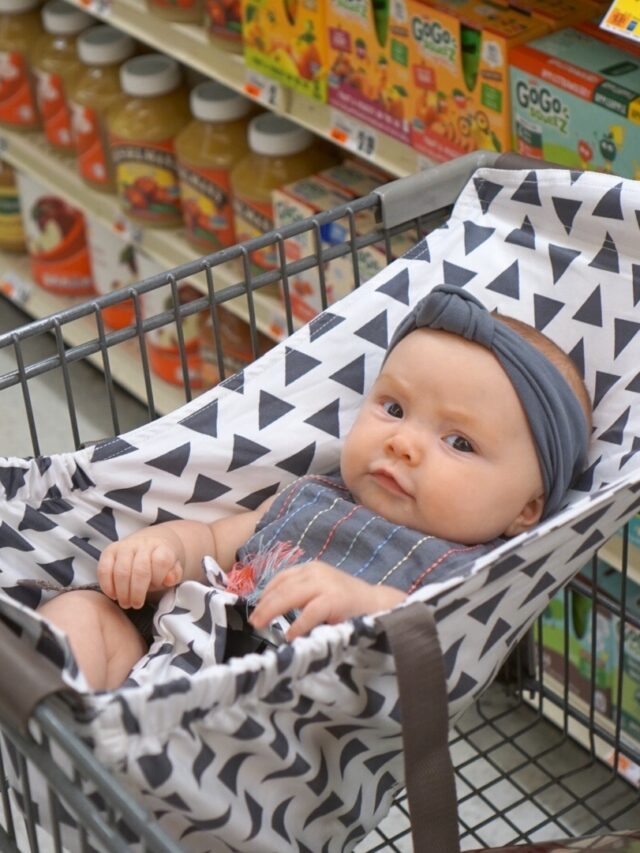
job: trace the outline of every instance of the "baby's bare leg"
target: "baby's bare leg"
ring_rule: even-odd
[[[87,590],[76,590],[57,595],[39,608],[42,615],[67,634],[75,658],[89,685],[95,690],[110,690],[121,685],[137,660],[147,652],[147,647],[142,637],[118,605],[100,592]]]

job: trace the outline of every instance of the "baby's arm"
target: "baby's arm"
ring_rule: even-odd
[[[144,529],[108,546],[103,552],[98,564],[98,580],[104,593],[124,608],[141,608],[148,593],[165,589],[183,581],[203,579],[202,558],[209,554],[227,572],[233,565],[237,549],[253,533],[258,522],[273,500],[271,497],[255,510],[228,516],[210,523],[184,520],[170,521]]]
[[[406,599],[406,593],[396,588],[381,584],[375,585],[350,575],[321,561],[310,561],[280,572],[268,583],[249,620],[255,628],[265,628],[273,618],[295,609],[302,610],[287,632],[287,639],[292,640],[307,633],[315,626],[324,623],[334,624],[356,616],[378,612],[394,607]]]

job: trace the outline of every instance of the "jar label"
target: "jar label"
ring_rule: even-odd
[[[182,204],[182,212],[186,230],[186,235],[191,242],[206,251],[211,251],[234,245],[235,238],[229,174],[228,170],[188,166],[183,163],[178,163]]]
[[[73,150],[73,142],[71,126],[71,113],[64,92],[63,82],[60,75],[37,70],[37,100],[43,124],[45,135],[49,143],[55,147],[69,151]]]
[[[14,126],[27,127],[36,126],[38,121],[35,101],[30,82],[28,66],[24,56],[18,52],[12,52],[0,51],[0,122]]]
[[[115,167],[118,193],[125,213],[145,222],[158,225],[173,224],[181,219],[179,183],[177,168],[172,139],[156,142],[133,141],[110,135],[111,156]]]
[[[87,182],[101,186],[107,186],[109,182],[109,172],[106,147],[98,113],[93,109],[71,101],[72,128],[77,157],[77,166],[81,177]]]
[[[14,187],[6,186],[0,188],[0,245],[7,244],[17,244],[24,241],[24,233],[20,209],[20,204],[16,188]]]
[[[237,242],[243,242],[261,235],[274,229],[273,211],[271,203],[259,202],[237,193],[233,197],[234,218],[236,237]],[[278,264],[277,244],[252,252],[251,257],[252,262],[261,269],[268,270],[276,268]]]

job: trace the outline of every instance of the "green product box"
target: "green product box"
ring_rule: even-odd
[[[542,641],[543,671],[562,683],[568,678],[571,691],[589,705],[591,701],[592,676],[595,682],[593,706],[605,717],[612,719],[615,676],[617,641],[617,622],[606,608],[596,604],[596,658],[592,666],[592,641],[593,603],[590,598],[572,589],[566,592],[561,589],[550,601],[536,629],[537,637]]]
[[[542,158],[563,166],[609,172],[632,178],[640,178],[640,151],[638,144],[640,132],[640,56],[637,51],[628,51],[577,28],[566,28],[513,48],[510,54],[510,76],[513,148],[521,154]]]

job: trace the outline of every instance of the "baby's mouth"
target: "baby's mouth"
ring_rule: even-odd
[[[392,474],[382,470],[373,471],[371,475],[379,485],[386,490],[394,494],[404,496],[408,496],[408,492],[402,487]]]

